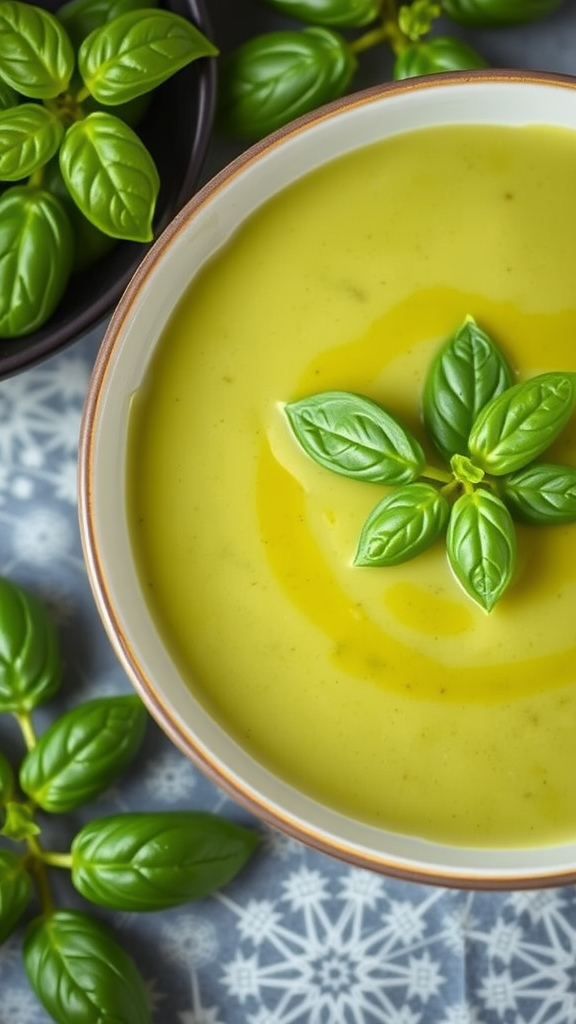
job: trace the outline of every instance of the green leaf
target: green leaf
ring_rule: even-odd
[[[130,11],[139,10],[158,6],[158,0],[70,0],[56,10],[56,17],[64,26],[76,50],[90,33],[118,17]]]
[[[60,120],[50,111],[41,105],[33,103],[24,103],[0,113],[0,180],[15,181],[28,177],[45,164],[56,152],[62,139],[64,130]]]
[[[477,417],[471,431],[468,444],[470,454],[474,461],[487,472],[498,476],[513,472],[525,466],[543,452],[555,439],[565,427],[571,415],[576,399],[576,374],[552,372],[536,376],[513,386],[487,404]]]
[[[488,62],[473,47],[463,41],[449,37],[440,36],[413,43],[401,51],[394,62],[393,71],[393,78],[397,80],[437,73],[488,67]]]
[[[151,911],[178,905],[206,896],[229,882],[245,864],[253,852],[257,842],[256,833],[212,814],[201,812],[159,812],[146,814],[135,813],[118,815],[91,822],[78,833],[72,844],[72,881],[77,890],[87,899],[99,905],[129,911]]]
[[[398,488],[381,501],[371,513],[363,527],[354,564],[360,566],[393,566],[414,558],[433,544],[440,535],[448,520],[449,506],[443,495],[434,486],[424,483],[411,483]]]
[[[74,249],[72,273],[82,272],[100,260],[120,244],[119,240],[99,230],[85,217],[73,200],[64,182],[60,169],[58,158],[54,157],[44,168],[42,180],[43,186],[61,201],[72,227]]]
[[[0,943],[4,942],[11,935],[28,906],[31,893],[31,880],[24,866],[23,859],[12,851],[0,849]]]
[[[111,114],[96,112],[71,126],[67,131],[60,149],[60,168],[67,187],[75,203],[91,223],[101,231],[114,237],[146,242],[153,239],[152,222],[160,182],[157,169],[151,156],[134,131]]]
[[[485,332],[480,329],[472,317],[468,315],[461,326],[441,349],[435,358],[426,377],[423,399],[424,420],[429,436],[442,456],[449,462],[453,454],[465,454],[468,449],[468,439],[474,422],[480,412],[493,397],[502,393],[513,383],[512,371],[503,355]]]
[[[63,715],[50,726],[24,758],[20,770],[20,786],[43,810],[51,812],[65,812],[76,808],[93,799],[112,784],[130,762],[139,748],[144,734],[147,718],[146,710],[137,695],[100,698],[83,704]]]
[[[41,830],[34,820],[32,811],[28,806],[16,801],[10,801],[6,804],[5,811],[5,820],[2,829],[0,829],[0,834],[15,841],[21,841],[31,836],[38,835]]]
[[[24,963],[29,982],[45,1008],[58,1024],[151,1024],[151,1015],[143,981],[132,960],[119,945],[110,930],[86,914],[69,910],[58,910],[33,920],[27,928],[23,949]]]
[[[495,27],[523,23],[539,19],[554,11],[561,6],[564,0],[441,0],[444,13],[463,24],[479,28],[486,27]]]
[[[335,391],[320,393],[285,405],[285,412],[296,439],[307,454],[319,464],[337,473],[363,481],[388,484],[400,484],[410,482],[420,474],[425,464],[424,453],[419,443],[397,420],[368,398],[346,392]]]
[[[300,31],[283,31],[266,33],[248,40],[224,59],[220,66],[218,105],[218,118],[223,130],[234,136],[247,141],[257,140],[300,116],[346,93],[357,68],[357,60],[349,44],[341,35],[320,27],[311,27]]]
[[[466,455],[454,454],[450,460],[450,465],[455,479],[460,482],[465,484],[469,483],[474,484],[481,482],[485,475],[484,471],[473,463]]]
[[[18,104],[19,100],[18,94],[5,82],[0,77],[0,110],[6,110],[16,106]]]
[[[414,42],[418,41],[422,36],[426,36],[431,30],[433,23],[441,14],[440,4],[432,2],[432,0],[413,0],[410,4],[401,5],[398,12],[398,24],[402,33]]]
[[[369,24],[377,19],[382,9],[383,0],[264,0],[267,6],[284,14],[299,20],[317,25],[340,27],[360,27]]]
[[[64,29],[51,13],[36,5],[15,0],[3,0],[0,4],[0,65],[3,80],[23,96],[40,99],[54,98],[66,89],[74,70],[74,54],[72,45]]]
[[[501,495],[517,517],[531,523],[551,524],[576,522],[576,467],[543,463],[534,463],[503,478],[501,482]]]
[[[516,563],[516,540],[513,522],[506,506],[493,492],[481,489],[465,493],[455,502],[450,515],[447,534],[447,548],[449,563],[458,581],[469,596],[489,613],[511,582]]]
[[[4,755],[0,751],[0,809],[11,800],[14,793],[14,775],[12,767],[10,763]]]
[[[6,578],[0,577],[0,711],[17,713],[31,710],[55,694],[60,686],[61,676],[61,662],[58,638],[53,624],[43,604],[33,595]]]
[[[177,71],[197,58],[217,55],[217,49],[190,21],[169,11],[151,9],[146,11],[138,10],[129,12],[93,32],[81,45],[78,56],[78,68],[87,88],[99,102],[109,105],[124,103],[153,89],[169,78]]]

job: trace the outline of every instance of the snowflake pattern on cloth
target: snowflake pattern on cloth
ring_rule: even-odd
[[[93,908],[96,917],[109,923],[144,975],[155,1024],[573,1024],[576,1020],[576,891],[572,888],[495,893],[448,890],[391,879],[339,863],[254,820],[204,777],[150,721],[142,752],[120,782],[74,818],[70,828],[99,815],[128,810],[196,808],[216,812],[258,829],[262,837],[256,857],[226,889],[210,898],[157,914],[119,914]],[[59,696],[37,714],[39,729],[68,707],[98,695],[129,692],[129,685],[102,629],[87,582],[78,535],[76,503],[76,456],[79,423],[91,366],[102,333],[95,332],[69,351],[0,385],[0,571],[33,590],[48,604],[62,637],[66,676]],[[50,1019],[27,985],[20,954],[22,927],[0,949],[0,1024],[49,1024]],[[66,872],[53,872],[58,904],[88,908],[71,888]],[[0,716],[0,745],[15,759],[21,752],[9,716]],[[46,823],[46,844],[64,850],[73,835],[62,835],[61,817]]]

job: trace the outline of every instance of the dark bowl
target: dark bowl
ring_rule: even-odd
[[[176,74],[156,90],[145,116],[136,130],[152,154],[157,165],[161,182],[154,222],[154,232],[156,238],[193,194],[207,153],[214,116],[216,85],[216,64],[214,58],[201,58]],[[42,328],[18,339],[0,339],[0,379],[8,377],[52,355],[75,341],[106,318],[115,306],[150,245],[123,241],[91,268],[73,275],[58,308]],[[211,28],[203,0],[163,0],[162,6],[188,18],[210,39]],[[61,5],[57,0],[33,1],[53,12]]]

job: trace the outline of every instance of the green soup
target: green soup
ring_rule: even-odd
[[[397,831],[455,844],[506,847],[573,841],[576,836],[576,526],[519,527],[519,567],[513,584],[489,616],[458,589],[440,543],[412,562],[389,569],[361,569],[351,566],[360,526],[386,489],[341,478],[310,461],[294,443],[281,410],[282,403],[326,388],[356,391],[378,400],[422,438],[420,406],[424,376],[435,352],[469,312],[498,343],[522,379],[547,370],[576,370],[576,133],[558,128],[444,127],[407,133],[333,162],[304,178],[263,206],[197,277],[168,325],[131,415],[129,496],[134,548],[151,609],[182,672],[201,701],[255,758],[310,795],[353,817]],[[576,465],[576,422],[572,420],[550,453],[556,460]]]

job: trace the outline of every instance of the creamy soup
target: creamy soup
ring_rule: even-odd
[[[576,526],[518,527],[518,567],[511,587],[488,616],[461,591],[447,564],[443,541],[410,563],[391,568],[359,568],[352,565],[361,525],[387,488],[339,477],[311,461],[297,445],[286,424],[282,403],[326,389],[356,391],[374,399],[405,422],[424,444],[420,404],[425,373],[439,347],[469,312],[502,348],[520,378],[549,370],[576,370],[576,133],[558,128],[445,127],[407,133],[335,161],[282,192],[253,216],[195,280],[167,327],[144,386],[134,400],[131,423],[129,495],[135,552],[154,616],[191,688],[227,729],[258,759],[296,787],[349,815],[396,831],[463,845],[508,847],[576,839]],[[576,465],[575,417],[546,457]]]

